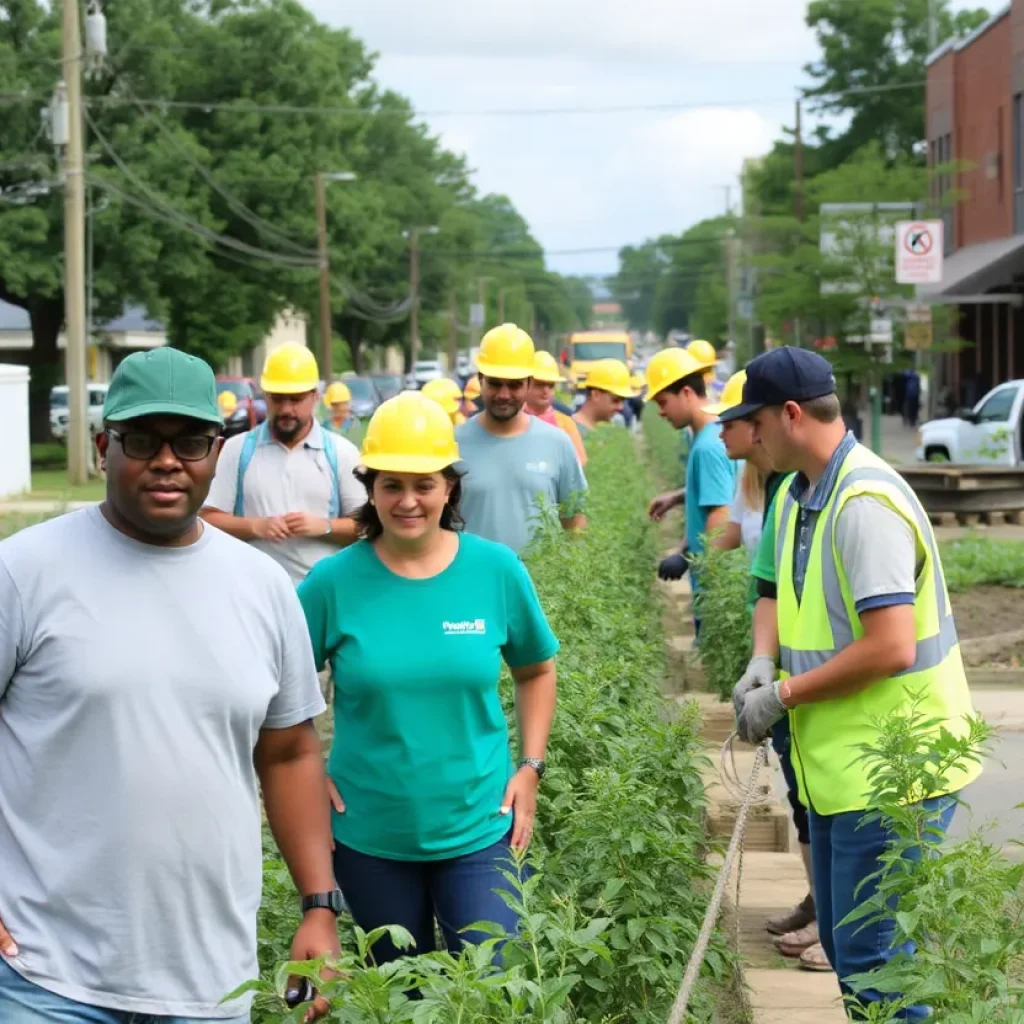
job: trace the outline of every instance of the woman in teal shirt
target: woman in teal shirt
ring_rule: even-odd
[[[477,921],[493,921],[513,933],[518,922],[497,891],[508,886],[501,871],[510,869],[510,849],[525,849],[532,836],[537,790],[555,705],[557,640],[550,630],[525,566],[508,547],[460,532],[458,452],[451,421],[438,404],[416,392],[406,392],[384,403],[371,418],[363,445],[361,477],[370,499],[358,517],[363,539],[316,565],[299,588],[318,668],[329,662],[333,671],[335,733],[328,764],[337,880],[357,924],[367,931],[386,924],[400,924],[413,935],[418,953],[434,949],[435,918],[450,950],[464,942],[460,930]],[[518,767],[513,765],[498,684],[503,661],[514,676],[520,736]],[[385,938],[373,951],[379,963],[402,954]]]

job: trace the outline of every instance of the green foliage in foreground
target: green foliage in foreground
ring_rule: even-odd
[[[952,592],[962,591],[974,586],[985,585],[997,585],[1011,587],[1024,587],[1024,542],[995,540],[973,535],[954,541],[940,543],[940,552],[948,588]]]
[[[528,561],[546,611],[563,645],[559,655],[559,704],[549,753],[550,771],[541,790],[537,838],[532,855],[537,872],[516,890],[523,932],[505,945],[502,968],[492,968],[493,946],[484,944],[456,958],[437,952],[385,968],[367,967],[360,947],[373,939],[350,930],[344,940],[346,980],[327,984],[337,997],[333,1019],[350,1024],[369,1022],[518,1022],[546,1024],[575,1021],[663,1024],[703,918],[711,870],[704,862],[704,794],[696,712],[669,717],[659,692],[664,650],[660,609],[653,594],[654,535],[646,520],[646,504],[652,485],[637,461],[633,440],[625,431],[607,430],[590,441],[588,531],[572,538],[557,529],[541,538]],[[286,957],[294,926],[295,897],[282,866],[271,854],[267,861],[259,932],[262,975],[254,1020],[258,1024],[295,1019],[278,999],[288,972],[277,967]],[[715,939],[705,962],[705,982],[723,978],[730,966],[724,941]],[[710,1020],[712,998],[702,986],[692,1006],[694,1022]],[[424,997],[412,1003],[405,994],[411,990]]]
[[[724,700],[730,699],[734,685],[740,679],[750,659],[752,647],[751,569],[749,556],[743,548],[726,551],[711,547],[695,559],[692,571],[700,574],[701,589],[695,598],[696,613],[701,622],[701,632],[699,650],[708,689]]]
[[[642,423],[658,485],[673,488],[681,488],[684,483],[685,465],[683,461],[684,449],[683,433],[675,429],[665,420],[659,416],[657,407],[652,401],[645,404],[642,419]]]
[[[849,919],[871,921],[891,916],[890,904],[897,905],[895,944],[911,939],[919,949],[915,958],[897,957],[883,968],[851,980],[856,988],[870,987],[889,995],[889,1002],[873,1007],[869,1020],[879,1024],[902,1019],[906,1006],[928,1005],[942,1024],[1021,1024],[1024,1020],[1024,991],[1019,972],[1024,945],[1024,863],[1009,860],[977,832],[960,843],[939,845],[926,813],[916,801],[923,794],[941,794],[952,767],[982,759],[991,731],[981,720],[973,720],[968,735],[959,738],[935,728],[916,710],[878,722],[878,741],[861,752],[872,765],[872,819],[886,822],[895,839],[880,868],[878,894],[855,911]],[[926,853],[914,863],[905,859],[906,853],[924,848]]]

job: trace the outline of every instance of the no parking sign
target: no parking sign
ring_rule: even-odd
[[[906,285],[941,284],[943,264],[943,221],[900,221],[896,226],[895,274],[897,283]]]

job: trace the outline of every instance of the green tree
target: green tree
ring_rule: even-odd
[[[805,21],[814,31],[822,52],[820,58],[805,68],[817,84],[807,92],[820,111],[849,117],[847,128],[823,138],[825,166],[836,167],[868,143],[878,140],[888,158],[915,153],[925,124],[924,99],[925,60],[928,55],[928,21],[930,0],[811,0]],[[988,12],[979,8],[951,13],[949,0],[931,0],[935,7],[939,40],[970,33],[988,18]]]

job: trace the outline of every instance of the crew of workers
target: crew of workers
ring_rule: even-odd
[[[835,970],[850,1019],[868,1019],[873,1005],[899,996],[853,985],[852,979],[914,950],[912,942],[900,942],[895,918],[847,920],[854,910],[878,891],[879,873],[893,837],[884,821],[869,817],[870,767],[861,755],[879,736],[879,722],[915,712],[935,736],[942,728],[957,736],[967,735],[972,706],[936,540],[921,503],[902,477],[845,430],[832,365],[817,353],[782,346],[762,354],[727,382],[718,401],[701,407],[701,355],[674,348],[657,353],[647,368],[648,394],[672,425],[694,429],[684,490],[655,497],[649,511],[654,520],[685,500],[687,524],[685,544],[663,561],[659,575],[674,580],[687,571],[690,556],[708,542],[723,548],[743,547],[752,557],[754,592],[752,658],[733,692],[737,736],[751,745],[770,740],[780,760],[811,891],[798,907],[766,922],[780,951],[810,970]],[[924,842],[938,842],[950,826],[960,791],[982,771],[973,760],[950,770],[940,792],[928,794],[922,806],[931,834]],[[729,510],[723,458],[745,461]],[[901,1009],[901,1019],[924,1020],[931,1014],[925,1005]],[[921,855],[920,847],[905,851],[907,858]]]
[[[569,533],[586,529],[585,438],[638,397],[627,366],[607,359],[589,367],[583,403],[572,417],[554,399],[560,368],[515,324],[501,324],[481,339],[475,378],[403,393],[381,404],[354,445],[347,387],[331,382],[322,423],[317,361],[305,347],[287,344],[268,355],[260,381],[269,408],[265,423],[226,442],[213,372],[204,362],[169,347],[128,356],[114,373],[96,446],[107,473],[104,502],[24,530],[0,543],[0,1020],[121,1024],[125,1016],[238,1024],[248,1019],[248,997],[222,998],[257,973],[255,926],[261,875],[259,800],[298,891],[302,917],[291,952],[293,961],[338,955],[336,916],[346,904],[363,931],[402,924],[423,953],[441,941],[456,952],[482,920],[515,929],[505,873],[509,852],[529,846],[555,705],[557,645],[521,555],[545,523]],[[862,1007],[882,996],[852,991],[847,979],[895,956],[893,922],[844,924],[855,903],[869,896],[888,837],[881,824],[861,825],[869,779],[849,748],[872,741],[878,719],[906,710],[918,689],[925,718],[961,734],[971,707],[935,538],[917,499],[897,474],[844,431],[830,365],[815,353],[781,348],[757,358],[717,395],[708,392],[715,352],[663,349],[645,369],[646,397],[673,426],[692,431],[684,488],[651,501],[652,519],[685,504],[686,538],[657,568],[661,579],[680,579],[708,542],[754,554],[753,656],[733,695],[739,737],[753,744],[772,738],[789,784],[813,897],[771,927],[783,951],[837,971],[843,991]],[[334,679],[334,734],[325,771],[314,719],[326,710],[317,675],[329,668]],[[957,793],[979,771],[974,766],[951,776],[946,793],[928,797],[938,832],[948,827]],[[497,686],[503,662],[515,680],[518,732],[513,746]],[[309,1001],[308,1020],[327,1015],[327,1002],[295,981],[288,998]],[[404,954],[387,936],[373,952],[378,964]]]

